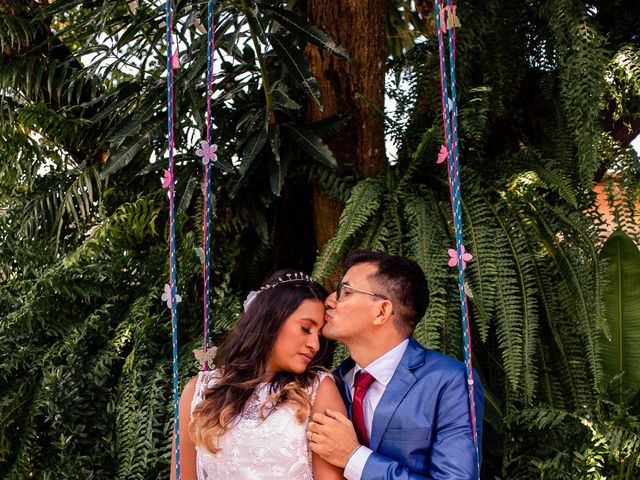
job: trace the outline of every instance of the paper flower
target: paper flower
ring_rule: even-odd
[[[196,155],[202,158],[202,163],[206,166],[210,161],[214,162],[217,161],[217,156],[215,152],[217,151],[217,145],[213,144],[209,145],[207,141],[202,140],[200,149],[196,150]]]
[[[448,253],[451,258],[448,263],[449,267],[455,267],[458,263],[458,255],[456,249],[448,249]],[[466,267],[466,262],[470,261],[473,257],[471,253],[465,252],[465,248],[464,245],[461,245],[462,261],[462,269],[464,270]]]
[[[165,284],[164,287],[164,292],[162,296],[161,295],[161,300],[166,302],[168,308],[171,308],[171,287],[169,284]],[[175,297],[176,303],[180,303],[182,299],[181,300],[181,296],[176,293]]]
[[[173,176],[169,170],[164,169],[164,175],[162,179],[161,178],[162,187],[164,188],[168,188],[173,180]]]
[[[438,154],[437,161],[438,164],[445,162],[448,156],[448,151],[447,147],[443,144]]]

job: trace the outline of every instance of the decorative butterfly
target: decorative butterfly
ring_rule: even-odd
[[[196,359],[202,368],[204,368],[205,362],[209,368],[213,368],[213,361],[217,353],[217,347],[212,347],[205,352],[202,350],[194,349],[193,353]]]
[[[168,188],[170,185],[173,179],[173,175],[169,172],[169,170],[164,169],[164,175],[162,179],[161,180],[163,188]]]
[[[195,252],[197,256],[201,263],[202,264],[204,264],[206,259],[204,250],[200,247],[194,247]]]
[[[171,56],[171,66],[173,70],[181,68],[181,66],[179,56],[177,49],[173,52]]]
[[[437,161],[438,164],[445,162],[448,156],[448,151],[447,147],[443,144],[438,154]]]
[[[447,13],[447,29],[455,28],[459,28],[461,25],[456,13],[457,6],[453,6],[451,7],[446,7]]]
[[[161,295],[161,300],[166,302],[168,308],[171,308],[171,288],[169,284],[165,284],[164,287],[164,292],[162,296]],[[176,303],[180,303],[182,300],[181,296],[176,293],[175,297]]]

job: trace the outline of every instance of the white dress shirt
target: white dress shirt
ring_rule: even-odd
[[[373,376],[375,380],[368,389],[363,401],[363,411],[366,430],[369,438],[371,438],[372,425],[375,411],[409,343],[408,338],[372,362],[364,369],[357,364],[343,377],[350,390],[352,399],[354,392],[354,378],[357,371],[364,370]],[[373,451],[365,446],[360,446],[351,457],[345,467],[344,475],[347,480],[360,480],[367,460]]]

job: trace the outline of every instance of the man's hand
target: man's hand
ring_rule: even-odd
[[[325,414],[319,413],[314,414],[311,421],[308,426],[307,436],[310,450],[318,455],[328,462],[341,468],[344,468],[353,454],[360,445],[352,423],[349,419],[342,414],[330,409],[326,409]]]

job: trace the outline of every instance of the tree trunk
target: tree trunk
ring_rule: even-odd
[[[380,113],[384,108],[384,89],[386,46],[386,2],[382,0],[308,0],[308,19],[329,34],[348,50],[351,59],[348,63],[312,46],[307,49],[306,55],[314,75],[317,79],[324,106],[322,111],[309,102],[307,119],[311,123],[338,115],[351,115],[351,122],[341,132],[326,140],[342,169],[351,171],[360,177],[370,177],[381,173],[388,165],[385,153],[384,124]],[[317,246],[319,251],[335,233],[342,208],[337,200],[328,196],[321,187],[316,185],[314,189],[314,220]]]

